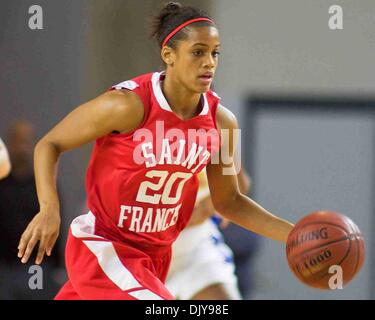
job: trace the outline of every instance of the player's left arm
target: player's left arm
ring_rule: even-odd
[[[220,151],[222,155],[226,151],[225,163],[221,160],[224,158],[220,155],[219,163],[211,163],[207,165],[207,174],[212,201],[215,208],[219,213],[229,220],[247,229],[266,237],[276,240],[286,242],[288,234],[293,229],[293,224],[270,213],[254,201],[240,192],[234,162],[234,157],[238,134],[237,130],[238,126],[236,117],[227,109],[221,105],[218,107],[216,120],[218,128],[221,132],[222,144]],[[223,134],[223,130],[227,130],[227,134]]]
[[[8,152],[0,137],[0,179],[2,179],[9,175],[11,169],[11,165]]]

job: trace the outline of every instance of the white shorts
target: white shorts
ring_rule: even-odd
[[[200,225],[194,226],[183,230],[174,244],[170,268],[165,285],[168,289],[177,299],[184,300],[189,300],[196,294],[203,289],[214,284],[223,284],[231,294],[234,299],[241,299],[237,284],[237,278],[235,274],[235,267],[233,261],[233,254],[229,247],[224,243],[223,237],[215,223],[209,219]]]

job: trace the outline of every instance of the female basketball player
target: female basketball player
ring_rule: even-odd
[[[197,174],[206,166],[212,200],[216,210],[231,221],[269,238],[285,242],[293,225],[273,215],[239,192],[233,161],[234,147],[233,139],[236,134],[237,122],[233,114],[220,104],[218,96],[209,89],[217,67],[220,43],[217,28],[211,18],[199,10],[170,2],[156,19],[153,34],[157,39],[161,48],[161,56],[166,66],[165,72],[147,74],[119,84],[97,98],[80,106],[72,112],[39,141],[35,149],[35,172],[40,211],[28,225],[20,240],[18,255],[23,263],[27,262],[34,248],[39,240],[36,263],[40,265],[45,254],[50,255],[59,233],[60,222],[59,201],[55,179],[56,167],[60,154],[96,139],[95,145],[87,173],[86,184],[89,213],[73,220],[69,232],[66,249],[66,265],[69,279],[55,299],[174,299],[164,285],[170,261],[172,243],[188,222],[193,209],[198,186]],[[228,159],[213,162],[214,155],[229,149]],[[218,133],[222,128],[230,132],[230,136]]]
[[[11,165],[8,152],[7,153],[7,149],[0,137],[0,179],[2,179],[9,175],[11,169]]]

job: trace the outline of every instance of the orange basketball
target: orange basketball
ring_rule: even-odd
[[[300,281],[311,287],[322,289],[330,289],[332,285],[331,277],[339,275],[341,277],[343,286],[353,279],[363,265],[365,256],[365,249],[363,237],[357,225],[349,218],[339,213],[327,211],[318,211],[310,214],[301,219],[295,226],[288,236],[286,247],[287,260],[290,268]]]

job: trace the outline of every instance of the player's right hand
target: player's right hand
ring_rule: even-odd
[[[40,265],[46,253],[49,257],[58,237],[60,228],[61,220],[59,212],[44,211],[40,211],[31,221],[22,235],[18,247],[18,256],[21,260],[22,263],[27,263],[28,260],[33,251],[35,246],[39,241],[39,247],[35,263]]]

